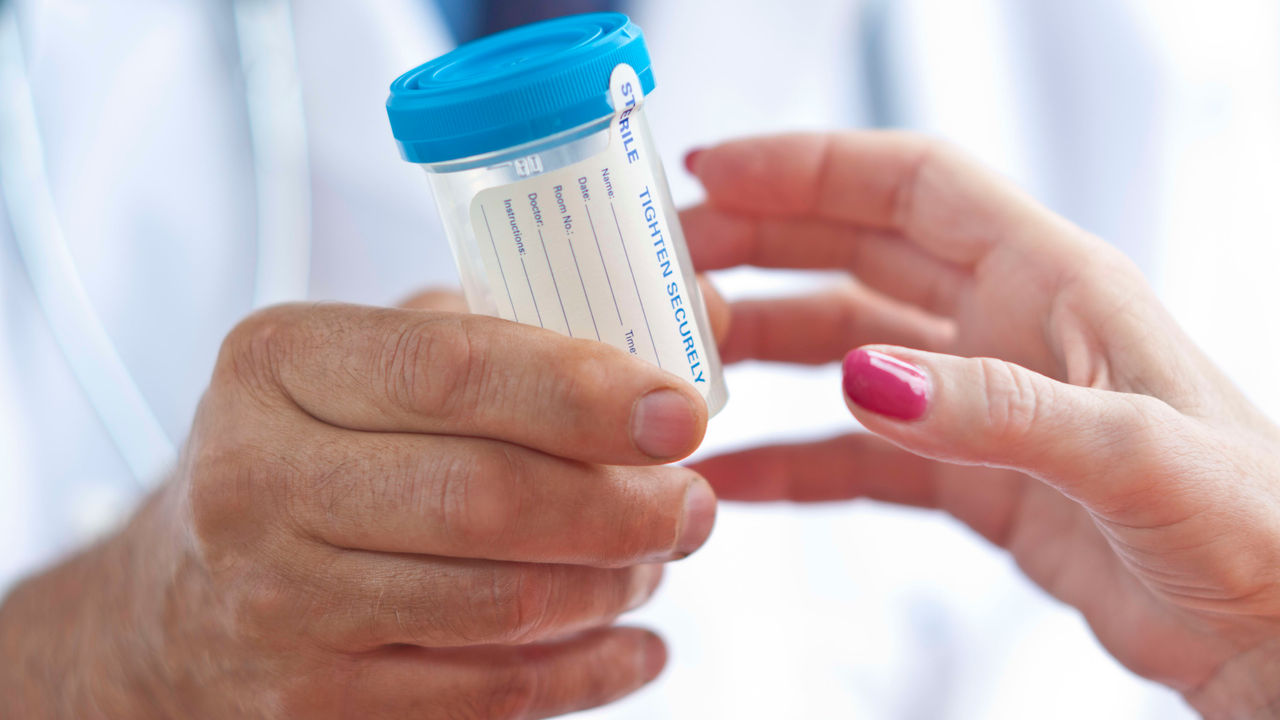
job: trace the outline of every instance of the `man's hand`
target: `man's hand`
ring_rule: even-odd
[[[660,465],[691,453],[706,428],[706,407],[692,386],[608,346],[486,317],[435,311],[301,304],[268,309],[247,319],[227,337],[176,474],[118,535],[18,588],[0,610],[0,707],[5,717],[542,717],[600,705],[651,681],[666,662],[663,642],[645,630],[609,627],[615,617],[647,600],[660,580],[662,562],[685,556],[703,544],[714,522],[715,498],[707,483],[687,468]]]

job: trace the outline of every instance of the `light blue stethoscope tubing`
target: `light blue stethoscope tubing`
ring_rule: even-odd
[[[8,211],[17,248],[36,297],[68,366],[139,485],[145,488],[158,483],[177,461],[177,446],[164,430],[122,359],[88,297],[65,238],[45,166],[44,145],[37,118],[14,3],[0,0],[0,194]],[[310,271],[311,195],[305,119],[289,0],[236,0],[233,9],[245,89],[257,206],[257,255],[253,307],[306,297]]]

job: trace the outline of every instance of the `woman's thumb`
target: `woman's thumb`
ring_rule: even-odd
[[[1010,468],[1035,476],[1104,515],[1115,509],[1115,503],[1133,500],[1153,479],[1142,463],[1162,457],[1170,424],[1182,418],[1171,407],[1151,397],[1068,385],[1014,364],[988,358],[966,358],[895,347],[877,346],[854,349],[844,360],[844,390],[850,410],[867,429],[918,455],[955,463]]]

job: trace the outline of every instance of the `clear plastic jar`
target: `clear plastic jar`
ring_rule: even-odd
[[[728,400],[719,357],[664,173],[643,114],[643,102],[654,86],[648,55],[640,29],[619,13],[599,13],[562,18],[511,30],[470,43],[404,74],[393,84],[387,110],[403,156],[426,169],[471,310],[611,344],[670,371],[698,388],[714,415]]]

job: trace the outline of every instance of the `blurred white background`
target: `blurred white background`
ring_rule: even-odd
[[[1280,5],[1266,0],[797,0],[787,1],[638,0],[625,7],[647,32],[659,87],[646,107],[678,200],[695,202],[700,191],[680,167],[685,150],[749,133],[880,125],[913,128],[949,138],[1079,224],[1120,246],[1137,261],[1190,333],[1272,417],[1280,417],[1280,327],[1273,317],[1280,295]],[[700,553],[671,567],[656,601],[629,619],[658,629],[670,642],[671,664],[654,686],[590,718],[1179,718],[1189,714],[1175,694],[1134,677],[1105,656],[1077,615],[1023,580],[1007,558],[955,523],[932,513],[855,502],[816,506],[723,506],[713,538]],[[254,219],[241,96],[225,0],[16,0],[55,199],[89,297],[171,439],[181,442],[223,333],[249,309]],[[389,303],[421,284],[451,277],[447,251],[419,172],[396,158],[381,105],[391,78],[449,46],[444,20],[431,0],[294,0],[294,21],[311,148],[313,211],[312,297]],[[6,212],[0,212],[0,498],[0,588],[121,520],[141,493],[62,361],[14,253]],[[731,405],[712,424],[703,455],[755,443],[825,436],[854,429],[841,400],[837,368],[800,369],[750,363],[730,370]],[[806,274],[747,270],[719,274],[717,280],[730,297],[793,292],[824,279]]]

